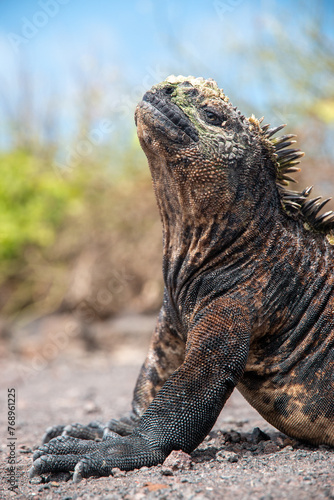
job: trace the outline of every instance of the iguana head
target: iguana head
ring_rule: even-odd
[[[259,138],[261,129],[257,120],[248,120],[233,106],[214,80],[192,77],[170,76],[163,82],[155,86],[145,94],[136,111],[136,119],[138,134],[142,147],[148,158],[155,187],[159,192],[158,198],[169,196],[177,200],[183,216],[191,210],[194,217],[206,213],[222,214],[237,203],[236,197],[240,203],[243,192],[244,197],[243,204],[257,201],[248,197],[246,192],[263,166],[263,144]],[[275,179],[275,171],[272,167],[271,176]],[[174,208],[177,212],[177,204],[175,200]],[[271,175],[267,168],[266,176]],[[271,154],[268,148],[267,157]]]
[[[229,218],[228,224],[241,228],[257,218],[271,217],[282,209],[289,216],[314,217],[308,221],[316,227],[317,201],[307,200],[310,188],[301,192],[287,191],[284,186],[292,179],[287,175],[296,170],[295,166],[302,154],[298,149],[286,149],[292,142],[292,134],[273,139],[272,137],[282,126],[270,130],[267,124],[261,128],[261,121],[252,116],[247,119],[230,103],[228,98],[213,79],[169,76],[165,81],[154,86],[143,97],[136,110],[136,118],[139,140],[148,159],[160,209],[170,218],[172,213],[177,219],[177,213],[184,219],[196,219]],[[332,224],[331,214],[321,224]],[[305,204],[308,210],[302,210]]]
[[[222,163],[225,155],[225,161],[235,156],[238,152],[229,151],[229,143],[233,144],[238,142],[234,136],[235,132],[241,132],[243,128],[241,115],[233,108],[228,99],[213,79],[206,80],[202,78],[170,76],[163,82],[155,86],[145,94],[136,111],[136,117],[139,136],[146,152],[158,152],[170,160],[173,153],[177,156],[182,152],[183,157],[196,151],[211,160],[214,156],[218,163]]]

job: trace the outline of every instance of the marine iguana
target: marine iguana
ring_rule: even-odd
[[[319,213],[327,200],[309,199],[310,188],[298,192],[289,190],[287,186],[303,152],[289,146],[294,142],[292,134],[272,138],[283,126],[272,128],[253,117],[245,118],[211,79],[171,76],[146,93],[136,109],[136,118],[139,140],[148,160],[163,227],[163,274],[165,286],[163,303],[147,357],[136,384],[131,413],[119,421],[112,420],[105,427],[97,423],[50,428],[35,454],[31,476],[52,471],[74,470],[74,482],[84,477],[110,475],[113,467],[128,470],[162,463],[172,450],[192,451],[198,446],[211,429],[235,386],[267,421],[289,436],[309,443],[334,445],[334,212]],[[103,436],[102,442],[93,439]]]

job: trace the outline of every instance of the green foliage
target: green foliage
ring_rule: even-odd
[[[61,177],[57,176],[50,165],[46,165],[39,159],[23,152],[13,152],[0,155],[0,170],[1,174],[0,193],[0,267],[2,274],[8,269],[12,269],[14,263],[21,258],[23,250],[30,246],[47,247],[55,241],[57,229],[71,209],[80,194],[77,186],[73,183],[65,182]]]
[[[158,307],[160,300],[160,247],[161,231],[155,201],[145,157],[136,139],[122,149],[113,144],[109,152],[97,148],[92,154],[78,159],[77,164],[61,168],[51,160],[46,160],[36,153],[17,151],[0,155],[0,310],[2,315],[12,317],[18,314],[41,315],[57,310],[70,311],[92,318],[106,317],[124,308],[147,310]]]

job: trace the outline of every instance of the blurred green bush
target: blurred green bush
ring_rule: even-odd
[[[0,155],[0,170],[1,174],[0,195],[0,268],[2,279],[19,265],[24,249],[31,246],[46,247],[54,243],[59,226],[71,211],[82,196],[82,190],[77,182],[66,182],[51,169],[45,166],[41,160],[24,152],[17,151]]]
[[[162,283],[160,267],[161,255],[161,229],[146,160],[137,143],[132,143],[120,154],[115,147],[114,154],[104,155],[95,154],[81,159],[73,168],[59,168],[49,158],[21,151],[0,154],[0,311],[3,316],[12,317],[18,314],[41,315],[57,310],[64,311],[74,311],[90,321],[107,317],[123,309],[145,311],[156,309],[160,303]]]

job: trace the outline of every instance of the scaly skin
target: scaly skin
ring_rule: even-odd
[[[189,452],[195,449],[211,429],[231,392],[236,386],[253,406],[272,424],[290,436],[310,443],[334,445],[334,253],[331,237],[314,230],[327,227],[331,232],[332,214],[317,220],[315,203],[305,201],[310,191],[295,193],[284,190],[286,174],[294,170],[294,162],[301,154],[294,150],[284,151],[290,137],[272,140],[270,131],[254,118],[246,119],[233,107],[214,81],[187,77],[170,77],[146,93],[136,111],[136,121],[141,145],[148,159],[163,227],[163,272],[165,287],[163,304],[147,358],[140,373],[134,393],[132,412],[120,421],[110,421],[106,427],[97,423],[86,426],[55,427],[48,430],[44,443],[35,454],[32,475],[53,471],[74,470],[74,481],[92,475],[109,475],[114,466],[126,470],[161,463],[173,449]],[[102,443],[92,440],[104,436]]]

